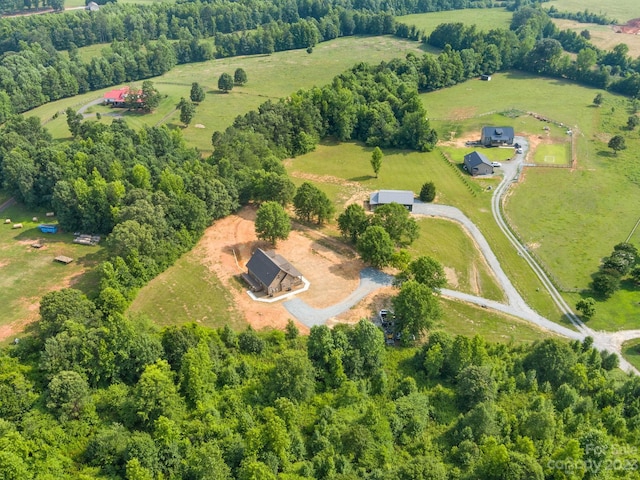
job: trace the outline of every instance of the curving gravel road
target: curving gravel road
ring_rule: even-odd
[[[536,261],[509,229],[502,215],[502,199],[510,184],[518,180],[528,149],[528,141],[522,137],[516,137],[515,141],[521,144],[524,153],[517,154],[512,161],[505,162],[501,168],[503,179],[495,190],[492,199],[492,210],[494,218],[501,229],[521,256],[526,260],[543,284],[560,310],[571,322],[577,328],[577,332],[541,316],[530,307],[515,288],[505,273],[485,237],[471,220],[457,208],[445,205],[429,204],[416,201],[413,208],[413,214],[447,218],[456,221],[469,231],[496,277],[507,298],[506,304],[448,289],[440,289],[442,296],[456,299],[499,311],[525,320],[547,330],[575,340],[582,340],[588,336],[592,337],[597,348],[618,354],[621,368],[628,372],[640,373],[621,356],[622,345],[625,341],[640,337],[640,330],[632,330],[616,332],[605,332],[595,331],[586,326],[572,310]],[[366,268],[361,271],[359,287],[342,301],[330,307],[322,309],[313,308],[298,298],[285,302],[284,306],[298,320],[309,327],[325,324],[327,320],[346,311],[373,291],[381,287],[391,285],[392,277],[372,268]]]

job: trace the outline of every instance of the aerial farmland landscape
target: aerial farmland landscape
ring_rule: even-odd
[[[421,2],[207,0],[48,0],[44,3],[4,2],[0,10],[0,479],[252,479],[421,480],[640,479],[640,94],[640,10],[635,0],[606,4],[592,0],[425,0]]]

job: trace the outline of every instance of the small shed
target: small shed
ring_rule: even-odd
[[[481,153],[475,151],[471,153],[464,156],[464,167],[472,176],[481,175],[486,175],[493,174],[494,170],[489,159]]]
[[[58,225],[52,224],[39,224],[38,229],[43,233],[57,233],[58,231]]]
[[[61,255],[54,257],[54,261],[65,264],[69,264],[69,263],[73,262],[73,258],[67,256]]]
[[[369,202],[370,209],[375,210],[378,206],[393,203],[397,203],[404,206],[410,211],[412,211],[414,202],[414,192],[403,190],[381,190],[371,194]]]
[[[261,249],[257,249],[247,263],[247,272],[242,275],[245,280],[251,287],[252,291],[263,291],[270,296],[283,291],[289,291],[295,288],[303,285],[302,276],[300,272],[294,267],[283,257],[273,251],[265,251]]]
[[[492,78],[492,76],[488,74],[484,74],[479,78],[483,81],[490,81]]]

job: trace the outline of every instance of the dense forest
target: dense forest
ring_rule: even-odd
[[[44,73],[51,85],[66,85],[71,96],[76,88],[94,88],[90,78],[108,85],[121,72],[116,55],[126,58],[135,46],[140,55],[151,55],[158,72],[175,65],[180,44],[201,46],[205,36],[236,35],[236,27],[196,34],[203,24],[197,15],[171,16],[170,29],[148,38],[111,37],[112,45],[90,70],[71,47],[67,60],[39,25],[93,18],[89,14],[50,16],[3,24],[0,36],[5,47],[15,40],[16,50],[5,50],[0,64],[0,85],[14,85],[0,96],[4,114],[0,135],[0,184],[25,206],[54,208],[64,229],[106,234],[107,260],[100,267],[99,290],[91,299],[73,288],[50,293],[41,299],[40,318],[33,332],[0,352],[0,476],[7,479],[373,479],[582,479],[639,478],[637,445],[640,433],[640,380],[617,371],[617,356],[595,350],[591,340],[569,343],[554,338],[523,346],[491,344],[484,340],[430,331],[421,347],[386,349],[382,331],[366,320],[354,326],[314,327],[304,339],[291,321],[285,331],[232,331],[228,326],[214,330],[192,325],[159,329],[146,320],[124,314],[139,288],[191,248],[211,222],[250,202],[291,202],[295,189],[280,160],[311,151],[321,138],[356,139],[372,146],[430,151],[438,140],[417,92],[443,88],[482,73],[534,63],[537,73],[565,75],[553,55],[539,44],[558,42],[567,50],[592,48],[562,39],[542,10],[524,7],[515,11],[512,29],[483,32],[456,24],[440,26],[427,40],[443,49],[439,55],[413,56],[376,65],[357,64],[328,85],[298,92],[237,118],[229,128],[212,136],[213,155],[205,159],[185,142],[180,132],[163,126],[132,130],[123,120],[107,125],[68,116],[74,140],[55,143],[38,119],[12,115],[12,109],[49,98],[39,81]],[[322,3],[259,4],[292,18],[270,17],[267,21],[310,43],[323,15]],[[593,75],[604,70],[617,82],[633,83],[635,62],[593,49],[597,63],[590,64]],[[186,11],[205,7],[243,10],[245,2],[121,7],[124,12]],[[375,23],[389,17],[389,7],[375,4],[345,13]],[[138,35],[153,35],[151,26],[136,23]],[[416,278],[403,278],[400,284],[416,287]],[[57,70],[58,61],[67,63],[69,71]],[[255,20],[255,32],[268,30]],[[481,2],[458,2],[464,6],[479,6]],[[341,7],[328,5],[333,16]],[[42,43],[27,37],[40,34]]]

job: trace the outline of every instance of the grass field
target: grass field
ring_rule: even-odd
[[[495,278],[491,273],[483,257],[471,237],[455,222],[442,219],[424,218],[418,221],[420,228],[420,237],[413,243],[409,249],[413,256],[428,255],[438,260],[443,266],[448,275],[449,283],[448,287],[468,293],[497,301],[504,301],[504,295]]]
[[[473,179],[464,174],[458,165],[451,164],[437,151],[425,153],[386,150],[378,179],[374,177],[370,165],[371,149],[354,143],[320,145],[314,152],[288,161],[287,170],[293,178],[311,179],[322,189],[329,185],[332,189],[339,183],[336,178],[348,183],[343,197],[356,195],[357,199],[367,199],[369,192],[380,189],[404,189],[418,192],[425,181],[434,181],[437,188],[437,202],[458,207],[474,220],[492,246],[503,267],[518,289],[532,306],[544,316],[559,322],[564,321],[530,268],[516,252],[497,226],[490,211],[491,192],[487,187],[495,187],[500,179]]]
[[[200,104],[190,126],[182,129],[186,141],[202,151],[211,151],[211,134],[217,130],[223,130],[232,123],[236,116],[250,111],[269,99],[276,101],[302,88],[325,85],[335,77],[358,62],[364,61],[376,64],[381,61],[404,56],[410,52],[423,53],[420,43],[385,36],[381,37],[344,37],[317,45],[310,55],[304,50],[296,50],[264,55],[228,58],[193,64],[177,66],[165,75],[151,79],[160,93],[167,96],[154,113],[145,115],[121,111],[129,124],[134,128],[166,122],[171,128],[182,128],[175,106],[183,96],[188,99],[192,82],[197,81],[203,86],[207,95],[205,101]],[[46,125],[55,138],[68,138],[70,134],[66,125],[66,117],[62,115],[50,121],[56,112],[63,112],[68,107],[78,108],[94,99],[101,98],[105,92],[115,87],[53,102],[37,108],[26,114],[38,116],[43,121],[50,120]],[[235,87],[229,94],[218,93],[217,84],[219,76],[225,72],[232,74],[236,68],[243,68],[249,77],[246,86]],[[103,114],[101,122],[110,122],[110,118]],[[94,108],[94,112],[106,113],[98,108]],[[205,128],[195,128],[198,124]]]
[[[71,285],[90,295],[96,292],[97,284],[97,276],[95,272],[86,274],[103,259],[103,249],[98,246],[85,246],[72,243],[73,235],[68,233],[44,234],[37,229],[38,222],[32,221],[32,217],[37,216],[44,220],[44,211],[30,211],[16,204],[2,212],[0,228],[0,302],[2,309],[0,316],[0,325],[30,321],[37,317],[37,310],[40,297],[49,291]],[[59,255],[64,255],[75,259],[72,263],[65,265],[52,260]],[[38,250],[30,245],[43,240],[44,246]],[[11,229],[14,223],[23,223],[23,229]],[[12,219],[10,224],[3,224],[6,218]]]
[[[554,23],[562,30],[569,29],[578,33],[586,29],[591,33],[590,42],[597,47],[604,50],[612,50],[617,44],[624,43],[629,47],[629,56],[636,59],[640,54],[640,35],[624,34],[614,32],[611,25],[585,24],[570,20],[560,19],[553,19]],[[635,16],[640,16],[640,11],[636,11]],[[623,24],[625,20],[621,20]]]
[[[490,341],[514,344],[526,343],[552,337],[551,333],[541,330],[522,320],[463,303],[442,299],[441,301],[443,316],[435,325],[433,330],[440,329],[454,335],[458,334],[472,336],[477,334]]]
[[[512,13],[503,8],[492,8],[490,9],[467,9],[451,11],[435,12],[397,16],[396,20],[401,23],[411,26],[415,26],[428,36],[439,24],[454,22],[459,22],[470,25],[473,24],[477,26],[479,30],[484,31],[496,28],[508,28],[512,17]]]
[[[554,6],[561,11],[580,12],[586,9],[593,13],[604,14],[608,16],[624,23],[629,20],[640,16],[637,0],[618,0],[614,2],[604,2],[601,0],[552,0],[543,5],[545,9]]]
[[[636,368],[640,370],[640,339],[636,339],[624,343],[622,349],[622,354],[624,358],[628,361]]]
[[[241,329],[247,325],[242,318],[240,313],[229,307],[233,304],[231,294],[223,288],[216,275],[203,265],[204,260],[197,252],[192,250],[181,257],[174,265],[154,279],[141,290],[130,307],[129,312],[144,315],[160,326],[179,325],[191,322],[196,322],[201,325],[215,328],[227,324],[236,329]]]
[[[542,144],[537,147],[533,156],[533,162],[542,165],[567,165],[571,163],[571,144],[567,140],[561,143]]]
[[[638,219],[640,208],[640,160],[633,153],[640,145],[638,132],[629,132],[623,127],[630,112],[628,100],[608,93],[604,94],[605,102],[601,108],[592,107],[592,101],[598,90],[555,79],[535,78],[524,74],[511,72],[494,76],[492,82],[470,82],[423,96],[430,115],[447,126],[440,129],[464,129],[467,125],[462,119],[469,116],[480,116],[470,122],[505,122],[508,118],[497,118],[491,112],[515,109],[537,112],[563,123],[577,133],[578,170],[533,168],[524,170],[524,182],[517,183],[507,200],[506,213],[522,239],[532,249],[563,287],[569,289],[588,289],[592,274],[597,270],[601,258],[609,253],[615,244],[625,240]],[[639,326],[639,320],[632,310],[616,308],[615,297],[597,307],[602,325]],[[512,120],[517,132],[539,134],[544,124],[529,117],[518,117]],[[626,136],[628,149],[615,155],[606,147],[609,137],[618,133]],[[640,301],[640,294],[634,291],[628,293],[631,303]],[[631,241],[640,242],[638,232]]]

